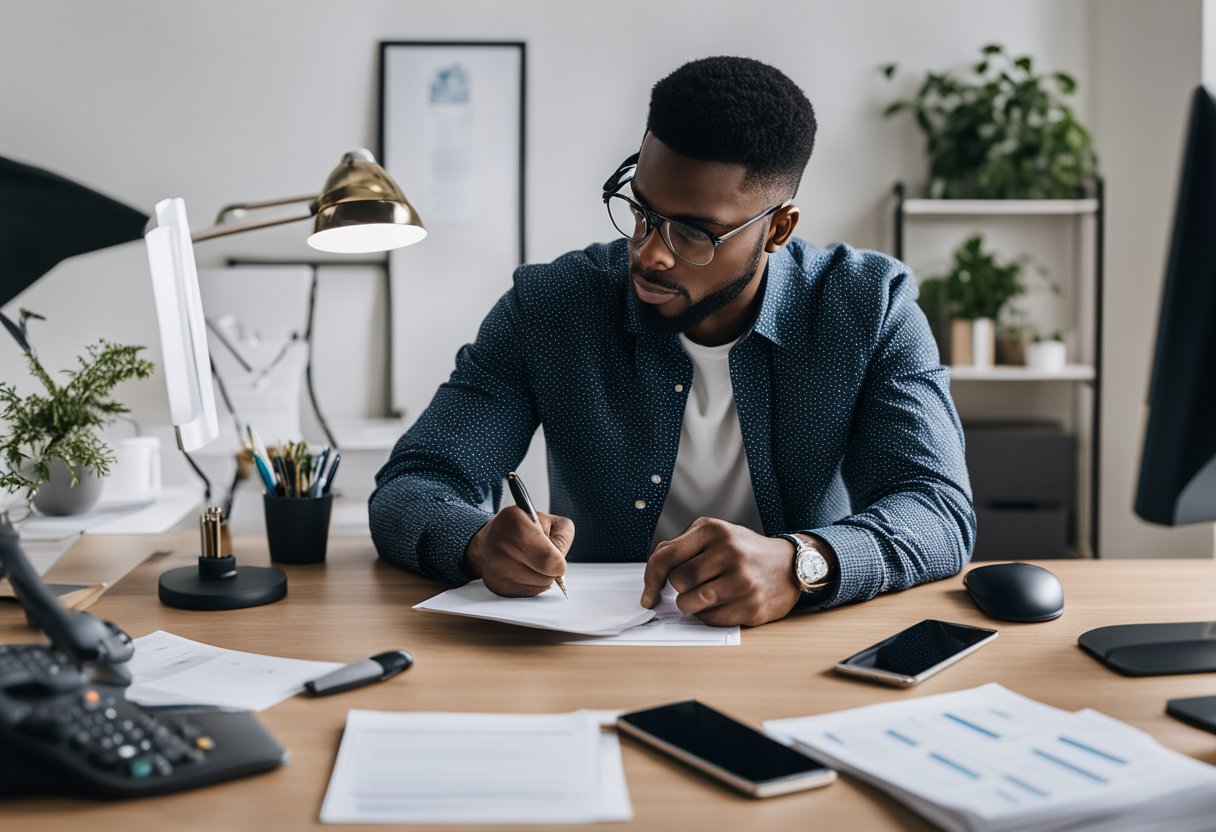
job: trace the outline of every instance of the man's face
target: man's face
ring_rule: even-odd
[[[720,311],[750,304],[755,290],[748,291],[762,272],[767,259],[765,244],[770,224],[766,218],[719,245],[709,265],[694,266],[673,255],[656,228],[640,243],[629,243],[631,280],[644,324],[653,329],[669,332],[687,332]],[[721,236],[772,206],[772,197],[762,189],[744,190],[745,169],[744,165],[702,161],[678,154],[649,133],[643,142],[631,188],[637,202],[657,213]]]

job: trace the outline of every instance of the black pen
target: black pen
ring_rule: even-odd
[[[322,488],[322,495],[328,494],[332,491],[333,481],[341,459],[341,453],[334,451],[333,461],[325,477],[325,481]]]
[[[507,482],[516,505],[528,513],[533,522],[540,526],[540,520],[523,483],[518,474],[513,471],[507,473]],[[568,592],[563,577],[559,576],[554,580],[568,600]]]

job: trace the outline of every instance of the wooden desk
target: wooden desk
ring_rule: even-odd
[[[289,567],[289,596],[273,606],[222,613],[189,612],[164,607],[156,598],[156,576],[165,569],[194,559],[195,534],[175,536],[84,537],[66,557],[100,560],[138,549],[174,551],[145,563],[104,596],[90,611],[119,623],[134,637],[160,629],[227,648],[320,660],[351,661],[393,647],[407,647],[417,659],[413,669],[391,681],[327,699],[294,698],[263,713],[261,718],[292,753],[293,763],[274,772],[199,791],[114,805],[60,798],[0,802],[0,827],[30,832],[37,830],[293,830],[315,826],[348,708],[496,712],[563,712],[581,708],[627,709],[695,696],[756,725],[765,719],[809,714],[975,686],[991,680],[1062,709],[1093,707],[1149,732],[1169,747],[1216,764],[1216,737],[1164,716],[1166,698],[1216,693],[1216,676],[1202,675],[1133,679],[1117,676],[1075,646],[1080,632],[1111,623],[1216,619],[1216,563],[1209,561],[1054,561],[1047,564],[1066,586],[1067,612],[1054,622],[1023,625],[995,623],[1002,633],[995,643],[908,692],[836,677],[830,669],[837,660],[927,616],[987,626],[955,578],[834,611],[793,618],[744,632],[741,648],[630,648],[559,646],[545,633],[411,610],[412,605],[436,592],[437,586],[379,561],[367,540],[332,540],[325,565]],[[635,818],[629,828],[714,830],[832,828],[866,830],[931,828],[882,793],[843,778],[826,789],[759,801],[737,795],[625,740],[622,752]],[[0,607],[0,642],[30,641],[16,608]],[[246,563],[265,562],[263,540],[237,538],[236,553]]]

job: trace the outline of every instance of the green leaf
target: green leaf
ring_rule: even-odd
[[[973,68],[974,73],[978,75],[982,75],[988,71],[989,65],[988,61],[982,61],[982,62],[975,64]]]
[[[1014,65],[1019,68],[1028,73],[1031,72],[1032,64],[1032,60],[1030,56],[1021,56],[1014,61]]]
[[[912,102],[904,101],[896,101],[891,104],[884,110],[883,115],[885,117],[890,117],[910,107]]]
[[[994,43],[991,43],[984,46],[981,50],[982,54],[987,55],[1000,54],[1004,49],[1002,45]]]
[[[1053,75],[1062,93],[1069,96],[1075,92],[1077,84],[1073,77],[1063,72],[1057,71]]]
[[[892,78],[897,70],[898,65],[895,63],[891,63],[882,67],[881,71],[884,76],[889,79]]]

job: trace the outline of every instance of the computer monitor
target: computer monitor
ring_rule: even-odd
[[[180,449],[188,453],[203,447],[218,437],[219,427],[213,388],[207,335],[190,232],[184,202],[181,198],[169,198],[156,203],[145,237],[163,353],[163,369],[168,392],[171,415]]]
[[[1149,416],[1143,446],[1135,512],[1146,521],[1170,526],[1216,520],[1216,293],[1216,96],[1201,86],[1194,93],[1178,193],[1171,245],[1161,303],[1149,396]]]
[[[1135,510],[1145,520],[1170,526],[1216,520],[1216,343],[1216,97],[1200,86],[1193,96],[1161,306],[1149,398],[1149,417],[1144,441]],[[1082,634],[1079,645],[1108,666],[1124,674],[1138,676],[1216,671],[1216,620],[1157,624],[1133,624],[1103,627]],[[1192,713],[1186,719],[1216,732],[1216,701],[1214,697],[1206,716]]]

